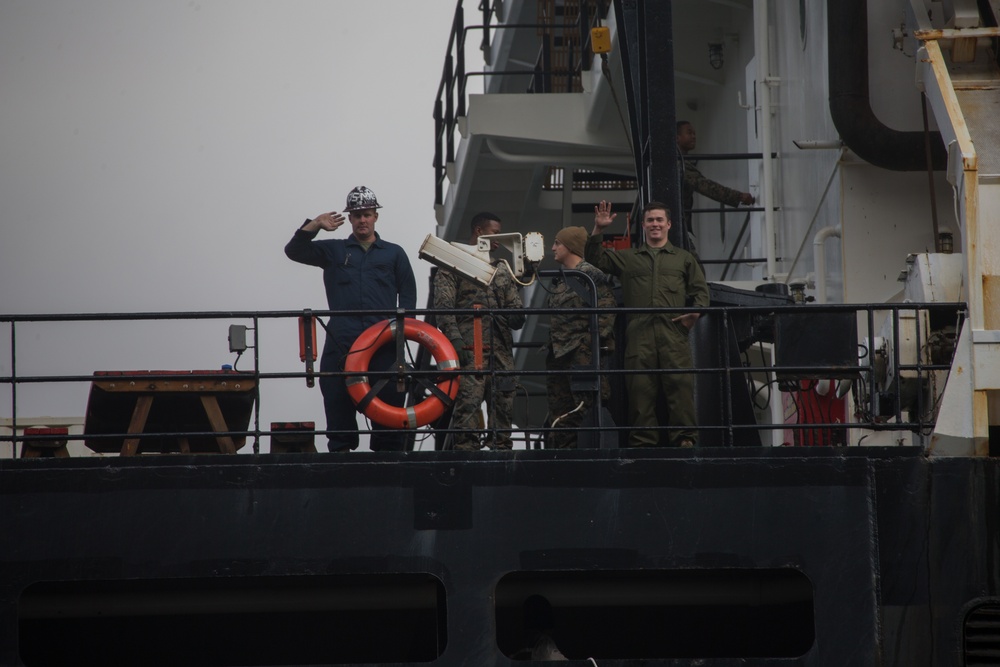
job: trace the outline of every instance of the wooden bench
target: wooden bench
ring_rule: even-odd
[[[86,445],[95,452],[110,453],[117,451],[123,456],[155,452],[206,453],[217,452],[233,454],[245,444],[246,437],[225,435],[226,432],[247,430],[256,399],[257,384],[253,374],[226,370],[204,371],[96,371],[91,386],[84,431]],[[204,435],[213,432],[220,435]]]

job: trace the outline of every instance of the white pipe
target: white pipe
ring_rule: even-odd
[[[762,202],[764,210],[765,230],[765,247],[767,263],[767,280],[773,280],[776,272],[776,249],[775,226],[773,207],[773,166],[771,154],[772,150],[771,105],[770,87],[772,83],[770,74],[768,0],[754,0],[754,8],[755,52],[757,63],[756,85],[760,112],[760,141],[763,158],[762,163]]]
[[[778,388],[777,374],[773,373],[766,374],[767,381],[771,383],[770,407],[771,417],[771,423],[776,425],[785,423],[784,407]],[[762,438],[765,432],[770,435],[770,446],[779,446],[783,444],[785,435],[785,430],[771,430],[762,432]],[[776,346],[770,345],[770,364],[772,369],[778,365],[778,361],[776,353]]]
[[[840,159],[833,163],[833,168],[826,184],[823,192],[816,205],[815,209],[801,243],[791,264],[787,269],[787,274],[785,280],[785,284],[789,284],[802,253],[808,240],[808,235],[811,231],[817,220],[822,206],[840,166]]]
[[[841,238],[841,228],[839,225],[826,227],[819,229],[814,237],[813,244],[814,267],[817,296],[817,302],[823,304],[827,302],[826,283],[826,269],[824,248],[824,244],[826,240],[833,237]]]

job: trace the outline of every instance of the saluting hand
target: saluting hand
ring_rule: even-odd
[[[329,212],[318,215],[313,221],[318,225],[318,228],[328,231],[334,231],[344,224],[345,218],[340,212]]]

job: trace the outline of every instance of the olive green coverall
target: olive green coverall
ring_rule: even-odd
[[[689,297],[693,308],[708,307],[709,289],[702,269],[692,254],[669,244],[659,249],[645,244],[638,248],[608,251],[602,247],[600,236],[591,236],[586,244],[585,259],[605,272],[618,277],[622,284],[624,306],[628,308],[685,308]],[[630,446],[655,446],[660,444],[660,434],[654,429],[659,426],[657,415],[658,402],[662,400],[666,409],[670,443],[676,445],[685,440],[697,441],[693,374],[632,374],[625,376],[629,398]],[[629,314],[627,323],[624,367],[629,370],[694,368],[686,325],[671,321],[683,311],[665,313]]]

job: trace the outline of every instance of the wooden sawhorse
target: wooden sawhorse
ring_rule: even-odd
[[[116,434],[122,438],[87,438],[87,446],[99,452],[119,452],[121,456],[133,456],[144,451],[177,451],[181,453],[206,453],[214,451],[233,455],[245,442],[245,437],[233,437],[225,433],[247,429],[256,397],[256,380],[252,374],[223,370],[219,371],[153,371],[97,372],[92,383],[84,435]],[[209,431],[220,435],[204,436]]]

